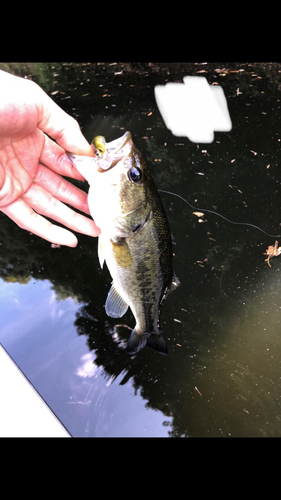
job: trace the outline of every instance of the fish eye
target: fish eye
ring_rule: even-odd
[[[132,167],[128,172],[128,176],[129,180],[135,183],[139,182],[142,178],[142,172],[140,168],[136,167]]]

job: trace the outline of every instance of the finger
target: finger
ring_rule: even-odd
[[[50,193],[40,186],[36,184],[32,184],[32,185],[21,198],[27,204],[40,214],[48,217],[60,223],[77,232],[85,234],[89,236],[98,236],[100,232],[93,220],[77,213],[53,196]]]
[[[78,180],[84,180],[84,177],[80,174],[71,161],[67,156],[64,149],[51,139],[44,133],[45,142],[41,154],[39,161],[48,167],[55,172],[68,177],[74,178]]]
[[[39,86],[40,91],[37,99],[38,105],[37,105],[39,113],[38,127],[45,132],[51,137],[56,140],[56,142],[66,150],[79,154],[92,156],[93,152],[91,147],[83,135],[77,121],[61,109]]]
[[[61,201],[68,204],[77,209],[85,213],[90,214],[88,203],[88,195],[83,191],[62,177],[43,165],[39,164],[39,166],[35,177],[34,182],[42,187]]]
[[[66,246],[73,247],[77,245],[78,241],[75,235],[69,231],[53,224],[40,215],[34,212],[24,201],[20,199],[6,207],[0,209],[1,211],[14,221],[20,228],[27,230],[44,239],[53,243]]]

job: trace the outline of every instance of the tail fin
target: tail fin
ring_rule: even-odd
[[[146,346],[146,345],[152,348],[158,352],[162,354],[168,354],[168,350],[165,338],[162,332],[158,334],[151,334],[148,336],[143,335],[139,335],[136,331],[136,329],[134,329],[131,334],[127,342],[127,353],[131,355],[136,353]]]

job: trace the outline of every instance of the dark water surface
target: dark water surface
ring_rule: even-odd
[[[206,211],[202,223],[180,199],[161,193],[176,243],[174,267],[182,286],[167,298],[161,310],[161,325],[168,341],[169,354],[166,358],[147,348],[130,358],[124,350],[129,330],[115,327],[118,321],[106,316],[103,306],[112,280],[107,270],[100,271],[96,239],[79,235],[78,248],[52,248],[51,244],[20,229],[4,215],[0,214],[0,299],[1,317],[0,342],[73,436],[281,436],[281,286],[280,275],[281,257],[274,257],[269,268],[262,253],[279,238],[267,236],[253,227],[234,225]],[[281,97],[281,65],[245,63],[171,64],[101,63],[97,64],[39,63],[33,64],[1,64],[0,68],[34,80],[66,111],[77,119],[88,141],[100,133],[111,141],[130,129],[134,141],[145,157],[158,188],[178,193],[194,205],[219,212],[232,221],[253,223],[273,235],[281,233],[280,197]],[[186,138],[175,137],[166,129],[154,99],[154,85],[180,81],[187,75],[204,75],[210,84],[216,82],[223,87],[233,125],[230,133],[216,133],[212,144],[194,144]],[[134,327],[133,316],[129,311],[121,322]]]

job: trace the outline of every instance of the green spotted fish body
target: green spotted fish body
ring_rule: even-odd
[[[126,132],[123,137],[107,145],[107,165],[97,159],[91,172],[87,176],[90,186],[88,200],[91,214],[100,229],[98,252],[101,266],[106,262],[113,280],[105,305],[106,312],[110,317],[117,318],[122,317],[130,306],[136,320],[136,324],[127,343],[127,353],[134,354],[147,345],[162,353],[167,354],[167,345],[162,331],[159,326],[159,316],[160,304],[167,294],[180,283],[173,272],[172,261],[172,242],[168,221],[157,190],[141,154],[133,143],[130,132]],[[75,163],[80,171],[85,177],[85,172]]]

